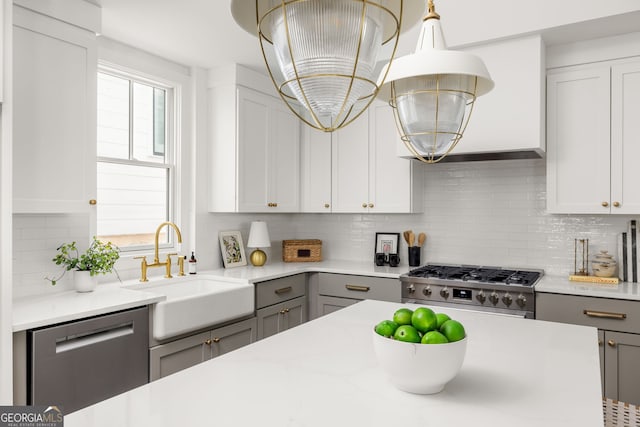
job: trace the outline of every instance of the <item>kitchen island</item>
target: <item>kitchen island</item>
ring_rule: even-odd
[[[398,307],[412,305],[366,300],[206,362],[65,416],[65,427],[118,426],[320,426],[468,426],[560,426],[601,427],[603,423],[597,339],[595,328],[453,309],[438,309],[465,324],[469,339],[465,361],[459,375],[448,384],[443,392],[433,395],[416,395],[399,391],[390,384],[378,365],[373,351],[371,330],[378,321],[389,318]],[[425,367],[425,375],[437,367]]]

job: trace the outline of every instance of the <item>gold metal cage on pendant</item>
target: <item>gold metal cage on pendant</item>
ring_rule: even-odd
[[[425,163],[438,163],[448,155],[456,146],[462,137],[465,131],[473,110],[477,97],[478,77],[474,78],[473,90],[469,91],[452,89],[440,89],[440,83],[441,75],[431,76],[436,79],[435,89],[430,90],[426,89],[417,89],[398,93],[395,81],[390,83],[391,96],[389,100],[389,104],[393,110],[397,129],[404,144],[414,157]],[[417,94],[435,94],[435,116],[433,121],[436,125],[433,129],[414,131],[409,130],[409,125],[401,119],[398,107],[398,100],[403,97],[411,97]],[[463,94],[469,97],[465,104],[465,109],[456,131],[449,131],[438,129],[440,110],[440,95],[445,93],[456,94]],[[419,137],[433,135],[430,151],[418,146],[421,145],[416,142]],[[450,140],[445,151],[438,153],[438,137],[443,135],[450,135]]]
[[[380,89],[376,67],[377,53],[383,45],[392,44],[392,59],[397,49],[403,13],[403,0],[272,0],[267,8],[260,8],[264,1],[256,0],[256,18],[261,50],[271,79],[280,96],[292,112],[308,125],[326,132],[331,132],[347,125],[360,116],[374,100]],[[380,42],[375,53],[370,52],[371,40]],[[328,17],[320,13],[329,9],[330,13]],[[333,45],[327,48],[322,46],[322,42]],[[344,10],[350,11],[351,15],[339,13]],[[341,41],[340,36],[349,36],[347,40]],[[389,5],[394,3],[396,10]]]

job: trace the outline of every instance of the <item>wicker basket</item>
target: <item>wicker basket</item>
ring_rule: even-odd
[[[604,423],[605,427],[640,427],[640,407],[635,405],[606,398],[607,399],[603,399]]]
[[[322,260],[322,240],[311,239],[309,240],[283,240],[282,246],[283,262],[318,262]]]

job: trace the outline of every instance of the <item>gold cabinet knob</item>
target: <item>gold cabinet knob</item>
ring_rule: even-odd
[[[330,204],[326,203],[324,205],[325,208],[329,208],[330,206]]]
[[[616,346],[616,342],[612,339],[608,340],[607,344],[611,347],[615,347]]]
[[[213,337],[213,342],[215,343],[219,343],[221,339],[219,337],[215,337],[214,339]]]
[[[212,341],[213,340],[209,339],[205,341],[204,344],[209,345],[209,346],[212,345]]]
[[[367,208],[367,203],[363,203],[362,206],[363,208]]]
[[[603,341],[600,339],[598,339],[598,346],[602,346],[603,345]]]
[[[605,201],[603,203],[602,201],[602,206],[604,207],[608,207],[609,205],[609,203]]]
[[[374,206],[374,204],[373,203],[369,203],[368,206],[369,208],[373,208]]]
[[[283,309],[279,311],[279,314],[284,315],[285,314],[285,310]]]
[[[620,202],[616,201],[614,203],[613,201],[613,206],[616,207],[620,207],[621,203],[620,205]]]
[[[90,199],[89,202],[90,205],[95,205],[97,204],[97,200],[95,199]]]
[[[275,203],[273,204],[275,208],[276,207],[278,206],[278,203]]]

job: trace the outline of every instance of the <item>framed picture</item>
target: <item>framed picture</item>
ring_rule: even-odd
[[[396,233],[376,232],[376,238],[375,247],[376,259],[378,258],[378,254],[382,254],[384,257],[384,263],[389,263],[390,255],[398,255],[399,245],[400,233]]]
[[[240,231],[223,231],[219,233],[219,241],[224,267],[227,268],[243,266],[247,265],[247,261],[244,247]]]

